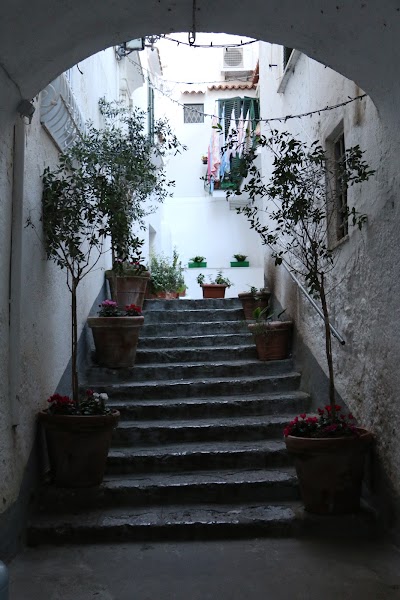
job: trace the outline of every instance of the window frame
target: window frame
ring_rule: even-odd
[[[327,227],[328,241],[330,248],[334,248],[348,238],[348,220],[347,216],[348,204],[348,186],[342,187],[341,182],[341,166],[346,155],[346,138],[343,123],[342,121],[334,130],[331,135],[327,137],[326,142],[327,164],[327,204],[326,208],[327,214]],[[344,207],[346,212],[346,217],[344,214]]]

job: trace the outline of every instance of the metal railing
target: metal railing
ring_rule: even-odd
[[[306,289],[297,277],[293,273],[287,265],[283,261],[282,264],[293,280],[295,282],[311,304],[323,320],[325,318],[321,309],[315,301],[307,291]],[[344,339],[334,326],[330,324],[330,329],[334,337],[339,341],[341,345],[345,345],[345,341]]]

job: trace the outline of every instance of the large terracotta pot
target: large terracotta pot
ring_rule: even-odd
[[[92,330],[96,351],[96,360],[99,365],[110,368],[120,368],[133,367],[135,360],[138,340],[140,329],[143,325],[144,321],[144,316],[124,317],[88,317],[88,325]]]
[[[364,429],[358,429],[359,436],[332,438],[305,438],[290,436],[285,438],[287,449],[293,457],[299,482],[302,499],[306,510],[312,513],[321,514],[344,514],[358,511],[360,507],[361,488],[364,469],[365,457],[373,439],[372,434]]]
[[[141,275],[129,276],[118,276],[112,271],[106,271],[106,278],[109,280],[112,299],[121,307],[125,307],[127,305],[134,304],[142,308],[146,294],[147,285],[151,274],[147,271],[142,272]]]
[[[248,328],[253,334],[255,340],[256,348],[259,360],[265,361],[285,359],[289,357],[293,325],[293,322],[289,321],[284,322],[278,321],[269,321],[264,323],[249,323]]]
[[[203,298],[224,298],[225,296],[225,291],[227,286],[222,284],[202,284],[203,296]]]
[[[268,307],[269,301],[271,294],[268,290],[265,292],[259,292],[256,296],[248,292],[238,294],[239,299],[241,300],[244,313],[246,320],[250,320],[254,319],[253,311],[257,308],[263,309]]]
[[[116,427],[120,414],[117,410],[108,415],[53,415],[43,410],[39,415],[39,421],[44,425],[52,479],[55,484],[60,487],[89,487],[101,484],[103,480],[109,448],[111,443],[112,431]]]

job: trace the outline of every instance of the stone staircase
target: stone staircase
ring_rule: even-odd
[[[243,313],[238,299],[213,300],[147,301],[145,307],[145,322],[140,339],[135,368],[121,371],[101,369],[93,365],[88,368],[87,385],[108,393],[111,406],[121,411],[121,419],[113,438],[105,481],[100,488],[61,490],[47,484],[41,491],[36,512],[27,531],[29,543],[122,541],[277,535],[294,535],[300,531],[303,519],[299,510],[297,480],[287,455],[282,437],[283,427],[292,417],[308,408],[310,398],[298,389],[300,377],[289,360],[264,363],[257,360],[254,343],[243,321]]]

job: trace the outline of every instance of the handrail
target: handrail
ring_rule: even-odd
[[[303,285],[290,269],[283,260],[282,264],[293,280],[298,286],[309,301],[315,309],[322,319],[325,319],[322,311],[313,298],[312,298]],[[345,345],[345,340],[336,329],[333,325],[330,324],[330,329],[334,337],[339,341],[341,345]]]

